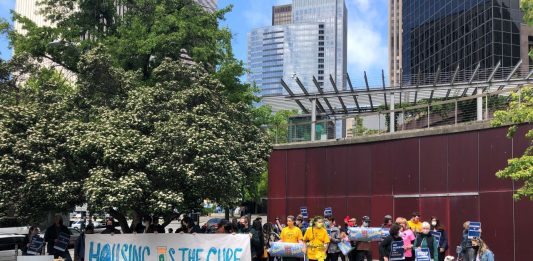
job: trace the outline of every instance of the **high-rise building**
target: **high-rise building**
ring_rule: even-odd
[[[402,25],[402,0],[389,0],[389,33],[388,38],[389,48],[389,78],[391,86],[399,86],[401,76],[402,56],[401,48],[402,44],[402,35],[401,31]]]
[[[401,41],[400,46],[403,75],[412,79],[420,73],[435,73],[440,66],[441,71],[454,71],[458,65],[461,70],[473,70],[479,62],[481,70],[491,68],[501,61],[501,67],[511,67],[517,64],[521,57],[521,28],[523,15],[519,7],[521,0],[489,0],[447,1],[435,0],[431,1],[423,0],[401,0]]]
[[[299,87],[295,81],[297,77],[310,92],[317,92],[314,80],[327,91],[334,90],[329,79],[330,74],[340,90],[344,89],[347,66],[346,56],[347,52],[347,11],[344,0],[294,0],[292,5],[277,6],[273,7],[272,26],[252,30],[248,35],[248,60],[247,65],[249,70],[248,81],[257,85],[260,89],[260,96],[279,95],[286,93],[280,83],[282,78],[290,88],[297,92],[301,92]],[[287,22],[289,16],[292,20]]]
[[[272,9],[272,26],[279,25],[292,24],[292,5],[288,4],[288,5],[273,6]]]
[[[38,0],[16,0],[15,5],[15,11],[23,16],[27,17],[34,22],[39,26],[50,25],[45,19],[39,12]],[[193,0],[196,2],[206,10],[212,12],[216,11],[217,7],[217,0]],[[121,16],[125,12],[125,8],[121,5],[120,7],[117,3],[118,9],[117,7],[117,11]],[[20,32],[22,29],[20,24],[15,23],[15,29]],[[119,2],[115,0],[111,0],[111,1]]]

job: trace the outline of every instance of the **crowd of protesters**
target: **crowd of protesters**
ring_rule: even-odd
[[[258,217],[252,221],[249,216],[245,216],[231,220],[222,219],[211,227],[207,223],[201,227],[190,216],[184,216],[180,221],[180,227],[176,230],[169,228],[167,233],[183,233],[187,234],[204,233],[246,234],[250,236],[252,260],[257,261],[282,261],[296,261],[300,258],[288,258],[270,257],[268,251],[272,242],[303,243],[308,260],[312,260],[345,261],[371,261],[373,257],[371,242],[359,241],[350,241],[348,234],[351,227],[371,227],[371,219],[367,216],[362,216],[360,224],[356,217],[346,216],[341,226],[333,216],[322,217],[318,215],[309,221],[301,215],[295,216],[290,215],[286,217],[286,222],[282,223],[280,218],[276,218],[272,223],[262,223],[262,218]],[[419,214],[414,212],[409,220],[399,216],[393,221],[392,215],[386,215],[383,222],[379,227],[389,229],[389,235],[379,242],[379,261],[389,261],[393,241],[403,241],[404,254],[405,260],[415,260],[415,250],[422,248],[429,249],[432,261],[444,261],[453,260],[453,257],[445,257],[448,249],[448,236],[445,228],[437,217],[433,216],[426,222],[422,221]],[[463,226],[462,240],[458,253],[461,261],[494,261],[494,255],[485,242],[480,238],[469,238],[468,234],[469,222],[465,222]],[[61,216],[56,216],[54,224],[45,230],[44,240],[47,244],[47,253],[56,257],[61,257],[65,260],[72,260],[68,250],[63,252],[53,249],[60,233],[71,234],[68,228],[64,225]],[[94,226],[90,223],[81,234],[76,243],[74,252],[76,260],[83,260],[85,249],[85,235],[94,233]],[[140,223],[135,226],[133,233],[165,233],[165,228],[156,221],[151,222],[145,220],[144,224]],[[24,254],[35,235],[39,234],[39,227],[31,227],[22,250]],[[113,219],[108,219],[102,234],[120,234],[121,232],[115,228]],[[348,241],[353,250],[345,256],[338,245],[343,241]],[[439,232],[441,238],[437,240],[432,232]]]

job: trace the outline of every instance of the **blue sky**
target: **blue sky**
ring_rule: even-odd
[[[387,0],[345,0],[348,10],[348,71],[355,85],[362,82],[363,70],[368,72],[370,82],[380,82],[382,68],[387,74],[387,59],[388,55],[387,42],[387,27],[388,23]],[[234,35],[233,44],[234,51],[238,59],[246,61],[247,32],[254,28],[271,25],[271,9],[272,5],[288,3],[292,0],[218,0],[219,7],[234,6],[232,12],[226,15],[226,20],[222,22],[222,26],[228,26]],[[15,0],[0,0],[0,17],[10,20],[10,9],[14,9]],[[3,59],[9,58],[12,52],[7,49],[7,40],[3,36],[0,40],[0,52]]]

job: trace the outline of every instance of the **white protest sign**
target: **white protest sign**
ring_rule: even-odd
[[[226,234],[118,234],[114,235],[106,234],[93,234],[86,235],[85,244],[85,261],[169,261],[250,261],[251,257],[250,238],[248,234],[238,234],[236,235]]]

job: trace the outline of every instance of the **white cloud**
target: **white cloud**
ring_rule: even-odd
[[[368,0],[353,0],[355,5],[359,10],[363,11],[367,11],[369,9],[370,5],[370,1]]]
[[[279,5],[288,4],[292,3],[292,0],[276,0],[275,5]]]
[[[370,72],[375,77],[378,72],[381,77],[381,69],[384,69],[387,73],[388,59],[387,25],[388,23],[386,10],[387,0],[373,1],[371,6],[369,0],[353,0],[348,3],[349,14],[348,27],[348,38],[347,42],[348,46],[347,54],[348,64],[348,69],[350,73],[359,75],[364,71]]]

